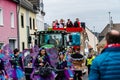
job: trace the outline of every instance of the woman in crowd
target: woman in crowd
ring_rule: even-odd
[[[54,20],[52,23],[52,27],[55,28],[56,28],[56,24]]]
[[[63,58],[65,58],[65,54],[62,52],[60,52],[59,55],[59,63],[58,61],[56,69],[58,70],[56,80],[66,80],[66,79],[65,76],[66,78],[64,71],[66,68],[67,70],[67,61]]]
[[[65,24],[63,19],[61,19],[60,22],[59,28],[64,28]]]
[[[46,68],[50,66],[50,60],[48,55],[47,54],[46,49],[42,48],[41,50],[40,48],[39,54],[38,54],[34,63],[35,69],[32,74],[31,77],[33,80],[54,80],[54,77],[51,70],[50,72],[50,69]],[[44,70],[42,73],[43,68],[44,67],[47,69],[49,70],[45,72]],[[42,75],[45,74],[47,75]],[[38,71],[38,72],[37,73],[37,71]]]
[[[18,49],[15,49],[14,51],[14,55],[13,53],[12,57],[10,61],[13,69],[12,70],[12,76],[11,76],[13,80],[24,80],[24,71],[23,66],[22,57],[21,57]]]
[[[64,52],[60,52],[59,55],[59,62],[57,63],[57,67],[55,68],[59,71],[57,71],[57,75],[56,80],[73,80],[73,78],[69,75],[71,75],[70,71],[67,65],[67,61],[65,59],[65,53]]]
[[[60,25],[58,21],[59,20],[55,20],[55,24],[56,28],[59,28],[59,24]]]

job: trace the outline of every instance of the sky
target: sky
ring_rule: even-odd
[[[61,19],[65,19],[63,20],[71,19],[74,23],[75,19],[75,18],[79,18],[79,19],[81,22],[85,22],[87,27],[91,30],[94,31],[94,28],[96,32],[101,32],[104,28],[109,22],[109,12],[111,12],[111,16],[113,20],[114,23],[120,23],[120,0],[44,0],[44,10],[46,14],[45,17],[45,23],[48,23],[50,25],[52,24],[52,20],[53,21],[56,19],[60,20]]]

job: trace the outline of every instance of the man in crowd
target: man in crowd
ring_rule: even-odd
[[[67,28],[73,27],[73,24],[71,20],[69,18],[68,21],[66,24]]]
[[[111,30],[111,31],[107,33],[106,37],[107,45],[100,55],[94,59],[92,64],[90,73],[89,78],[89,80],[120,80],[120,32],[119,32],[115,30]]]
[[[81,27],[80,26],[79,18],[76,18],[76,21],[74,23],[74,27],[79,28],[77,27]]]

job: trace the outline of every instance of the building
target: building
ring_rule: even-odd
[[[98,46],[100,51],[102,50],[106,44],[106,42],[105,37],[108,31],[110,31],[110,29],[112,29],[120,31],[120,23],[116,23],[112,24],[111,28],[110,25],[111,24],[107,24],[103,30],[99,35],[99,42]],[[102,49],[100,49],[101,47]]]
[[[18,1],[17,3],[18,0],[0,0],[0,49],[1,47],[2,46],[8,44],[9,44],[12,50],[18,47],[17,42],[18,42],[17,35],[18,33],[17,32],[18,28],[17,23],[17,5]]]
[[[19,43],[19,47],[21,52],[22,50],[30,48],[31,45],[34,45],[35,37],[34,32],[36,32],[37,31],[36,20],[37,9],[32,3],[27,0],[20,0],[20,2],[18,6],[19,14],[19,37],[18,35]]]
[[[107,33],[110,29],[110,25],[108,23],[103,30],[99,35],[99,39],[100,43],[101,44],[105,45],[106,44],[105,39],[105,37]],[[111,30],[112,29],[120,31],[120,23],[114,23],[116,24],[112,24]]]
[[[44,9],[44,5],[43,0],[29,0],[39,11],[37,15],[36,13],[36,21],[37,31],[43,31],[44,29],[44,18],[45,14]]]
[[[37,30],[39,31],[43,31],[44,29],[44,15],[45,17],[44,7],[43,0],[39,0],[41,1],[40,4],[40,11],[36,16],[37,29],[38,28]]]
[[[86,40],[88,41],[86,41],[88,48],[93,48],[93,50],[97,51],[96,45],[98,44],[98,39],[96,35],[90,30],[87,28],[86,27],[87,39]]]

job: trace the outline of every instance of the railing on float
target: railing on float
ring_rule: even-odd
[[[58,30],[69,32],[82,32],[84,29],[82,27],[74,28],[76,27],[72,27],[68,28],[52,28],[52,30],[55,30],[60,31]]]

